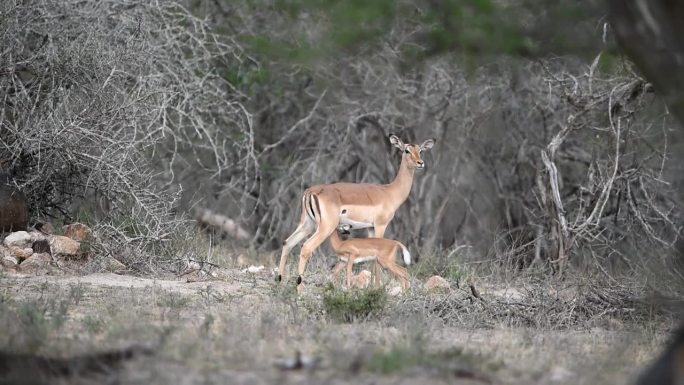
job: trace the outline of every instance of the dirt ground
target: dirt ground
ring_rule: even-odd
[[[520,288],[482,284],[480,294],[488,304],[459,308],[457,317],[444,317],[445,311],[431,311],[449,302],[453,293],[431,294],[416,288],[406,295],[390,298],[387,309],[379,316],[347,323],[336,322],[327,317],[320,304],[325,278],[314,279],[301,297],[277,285],[268,271],[252,274],[233,269],[219,279],[189,283],[184,279],[154,279],[106,273],[81,276],[40,276],[0,275],[0,317],[5,332],[0,333],[0,349],[5,359],[0,364],[0,383],[45,384],[49,383],[196,384],[502,384],[627,384],[654,357],[667,335],[667,325],[655,321],[634,326],[609,317],[568,327],[518,326],[507,321],[487,319],[490,313],[477,313],[497,301],[522,301]]]

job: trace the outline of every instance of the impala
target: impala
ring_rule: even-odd
[[[346,262],[346,287],[351,289],[351,284],[352,268],[353,264],[368,261],[374,261],[378,264],[392,273],[398,278],[404,291],[409,288],[408,273],[406,269],[396,264],[395,259],[397,252],[401,249],[404,262],[407,266],[411,264],[411,256],[407,248],[401,243],[395,240],[379,238],[358,238],[342,240],[338,231],[333,231],[329,238],[331,245],[339,260],[333,271],[333,276],[336,281],[340,270]],[[375,286],[379,287],[379,281],[378,272],[375,268],[374,275]],[[348,230],[344,229],[343,233],[349,234]]]
[[[301,290],[302,279],[308,260],[312,253],[340,225],[349,225],[351,229],[372,228],[371,236],[382,238],[388,224],[394,216],[396,211],[407,198],[410,192],[415,170],[425,168],[420,153],[433,147],[435,140],[429,139],[420,144],[405,144],[395,135],[389,135],[390,143],[402,151],[402,160],[395,179],[390,184],[338,183],[310,187],[303,193],[300,220],[296,230],[285,240],[280,258],[279,273],[276,278],[279,282],[285,272],[288,253],[293,247],[313,232],[301,247],[298,268],[297,287]]]

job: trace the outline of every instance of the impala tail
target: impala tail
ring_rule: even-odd
[[[401,247],[402,251],[403,260],[406,266],[409,266],[411,263],[411,256],[408,249],[401,243],[399,242],[397,242],[400,247]]]

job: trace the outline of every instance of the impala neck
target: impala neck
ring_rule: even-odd
[[[329,237],[331,246],[336,253],[340,248],[343,242],[339,234],[338,230],[334,230]]]
[[[407,199],[411,189],[415,170],[408,167],[408,162],[404,156],[402,156],[402,161],[398,172],[393,182],[387,185],[389,191],[394,200],[397,208]]]

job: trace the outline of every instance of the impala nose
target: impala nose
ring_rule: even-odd
[[[420,160],[418,160],[417,163],[417,165],[419,168],[423,168],[424,166],[424,161]]]

